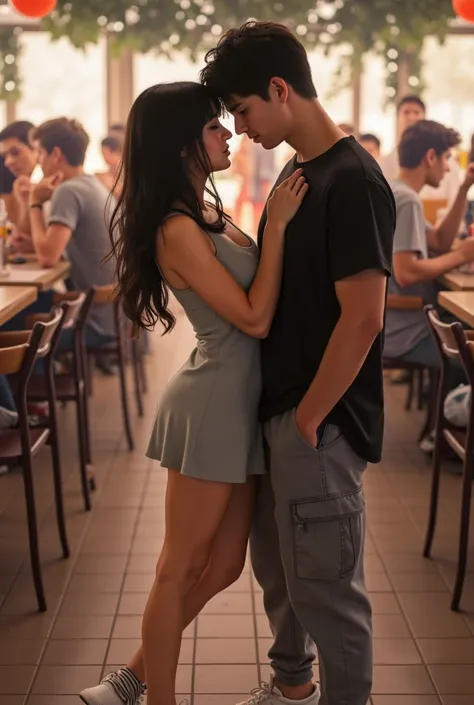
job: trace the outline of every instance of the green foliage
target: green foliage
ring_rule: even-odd
[[[105,30],[111,35],[117,51],[126,46],[141,52],[154,51],[168,56],[178,50],[194,60],[198,53],[213,45],[222,32],[251,18],[284,22],[291,27],[308,47],[323,46],[327,52],[337,46],[344,45],[350,48],[340,66],[340,80],[347,81],[353,67],[360,65],[363,56],[374,49],[385,57],[391,69],[386,76],[391,94],[397,81],[396,63],[400,58],[409,57],[412,74],[418,78],[421,68],[420,52],[426,35],[434,35],[443,40],[452,14],[451,0],[294,0],[181,0],[58,0],[57,9],[41,23],[54,40],[66,36],[75,47],[82,48],[97,41]],[[10,53],[18,54],[18,36],[10,29],[0,28],[0,62]],[[0,97],[6,97],[5,87],[8,81],[19,84],[14,65],[3,65],[3,79],[0,89]],[[394,57],[397,53],[397,59],[391,59],[386,55],[389,51]]]

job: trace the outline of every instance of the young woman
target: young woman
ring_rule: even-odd
[[[308,190],[300,170],[277,188],[269,203],[265,242],[260,257],[256,244],[226,218],[212,180],[212,173],[230,167],[228,141],[232,134],[219,122],[219,104],[203,86],[189,82],[155,86],[142,93],[133,105],[128,123],[123,166],[123,189],[111,228],[120,293],[125,312],[137,328],[151,328],[160,321],[168,333],[176,322],[168,307],[169,290],[177,297],[195,330],[197,343],[188,361],[168,385],[160,403],[147,453],[168,469],[165,538],[143,621],[143,646],[124,670],[111,674],[101,684],[80,693],[87,705],[118,705],[139,703],[146,680],[149,705],[175,705],[175,678],[183,630],[213,596],[236,581],[244,567],[253,503],[252,476],[263,473],[261,436],[257,416],[261,384],[258,339],[267,336],[279,295],[285,230]],[[212,203],[205,200],[206,193],[212,197]]]

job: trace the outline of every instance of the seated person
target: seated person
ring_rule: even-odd
[[[108,171],[104,172],[99,172],[95,175],[105,186],[109,192],[113,191],[116,198],[120,197],[120,193],[122,186],[121,181],[118,180],[122,155],[122,140],[114,136],[108,136],[102,140],[101,145],[102,153],[104,161],[108,167]]]
[[[104,261],[111,249],[108,228],[108,219],[111,214],[108,192],[94,175],[85,174],[83,165],[89,141],[88,135],[77,121],[61,118],[46,122],[33,131],[31,138],[44,174],[44,179],[32,187],[29,198],[29,206],[33,244],[40,264],[44,267],[54,267],[65,254],[71,265],[70,277],[75,290],[86,291],[93,286],[111,285],[114,279],[114,262],[110,260]],[[111,341],[115,334],[112,305],[96,306],[91,311],[85,335],[86,347],[101,347]],[[14,319],[14,328],[22,327],[25,318],[29,313],[50,311],[53,300],[53,292],[40,293],[37,301]],[[51,206],[48,219],[43,212],[43,204],[51,198]],[[70,347],[65,341],[72,333],[66,330],[61,341],[61,348]]]
[[[359,142],[366,150],[372,156],[379,162],[381,155],[381,144],[380,139],[375,135],[370,133],[360,134]]]
[[[461,138],[457,132],[433,121],[420,120],[404,131],[399,147],[400,172],[397,179],[391,182],[397,209],[397,222],[394,240],[393,276],[389,281],[388,290],[390,294],[421,296],[425,303],[436,303],[436,281],[440,276],[461,265],[474,260],[474,238],[469,238],[461,242],[456,249],[451,249],[458,230],[458,224],[465,210],[468,191],[474,182],[474,164],[469,165],[467,173],[450,210],[441,224],[435,228],[426,223],[419,193],[425,184],[436,187],[448,171],[451,149],[459,144]],[[436,367],[440,364],[439,355],[423,311],[387,309],[384,355]]]
[[[29,141],[29,135],[34,125],[27,121],[15,121],[4,128],[0,133],[0,154],[6,168],[12,175],[12,179],[7,190],[2,190],[1,196],[5,202],[9,220],[14,225],[12,240],[13,248],[18,252],[26,253],[33,251],[30,229],[29,217],[27,205],[31,177],[38,171],[37,156],[35,152],[31,147]]]

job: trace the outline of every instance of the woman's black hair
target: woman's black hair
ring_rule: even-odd
[[[170,211],[178,211],[191,216],[201,228],[216,233],[224,231],[225,222],[223,208],[212,178],[210,162],[203,143],[203,129],[208,122],[220,115],[221,105],[208,88],[192,81],[151,86],[134,101],[127,124],[122,165],[116,181],[123,187],[111,220],[110,233],[112,244],[111,257],[116,257],[117,297],[121,300],[125,314],[133,323],[134,333],[141,328],[151,330],[159,320],[164,325],[164,333],[170,332],[175,323],[175,318],[169,307],[169,292],[165,281],[156,263],[156,242],[158,230]],[[209,176],[211,186],[205,190],[212,198],[218,218],[211,224],[204,220],[198,194],[193,185],[190,165]]]

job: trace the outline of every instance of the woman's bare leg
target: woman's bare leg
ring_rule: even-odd
[[[183,630],[193,621],[210,599],[236,581],[240,576],[245,563],[246,553],[254,502],[254,483],[252,479],[246,485],[234,485],[228,506],[212,545],[210,559],[198,583],[190,590],[185,599],[184,606],[184,621]],[[142,683],[146,680],[144,660],[142,646],[126,665]]]

